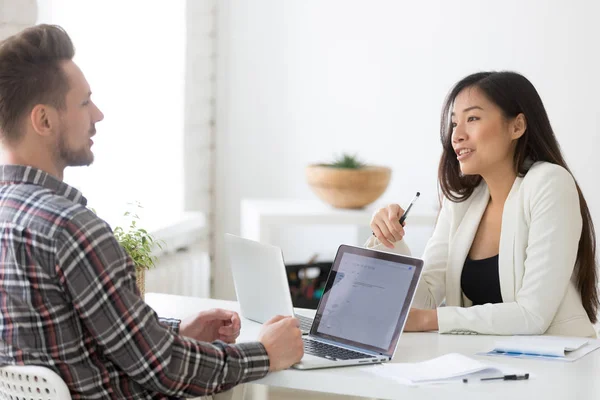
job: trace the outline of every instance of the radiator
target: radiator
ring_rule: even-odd
[[[172,253],[165,253],[158,257],[155,268],[146,271],[145,278],[145,291],[150,292],[210,298],[210,285],[211,281],[210,264],[210,260],[207,251],[199,245],[192,245],[179,249]]]

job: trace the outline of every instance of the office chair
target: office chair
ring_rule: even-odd
[[[69,389],[61,377],[52,370],[46,367],[38,366],[21,366],[9,365],[0,367],[0,399],[25,400],[35,399],[52,400],[71,400]]]

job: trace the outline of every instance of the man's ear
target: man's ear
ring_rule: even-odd
[[[527,128],[527,122],[524,114],[520,112],[515,118],[512,125],[512,130],[511,134],[513,139],[515,140],[520,138],[525,132]]]
[[[59,115],[57,110],[53,107],[43,104],[39,104],[34,106],[30,114],[30,122],[34,130],[38,135],[46,137],[51,136],[55,131],[59,125]]]

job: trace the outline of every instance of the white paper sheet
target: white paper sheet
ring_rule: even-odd
[[[492,349],[477,354],[483,355],[496,356],[503,356],[517,358],[530,358],[572,362],[599,348],[600,348],[600,340],[581,338],[544,336],[516,336],[501,340],[495,343]]]
[[[390,363],[364,368],[364,370],[385,378],[392,379],[399,383],[409,385],[429,384],[434,383],[462,382],[463,378],[477,378],[493,376],[501,376],[509,374],[516,374],[523,375],[525,372],[501,366],[481,362],[457,353],[451,353],[434,359],[418,363]]]

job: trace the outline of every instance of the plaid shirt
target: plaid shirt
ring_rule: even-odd
[[[235,385],[262,377],[268,372],[269,362],[264,346],[258,342],[229,345],[221,342],[203,343],[177,335],[178,321],[160,321],[154,311],[142,301],[136,286],[133,263],[117,242],[110,227],[86,207],[86,200],[80,192],[40,170],[30,167],[6,165],[0,167],[0,365],[42,365],[51,368],[61,376],[68,386],[74,399],[158,399],[200,396],[230,389]]]

